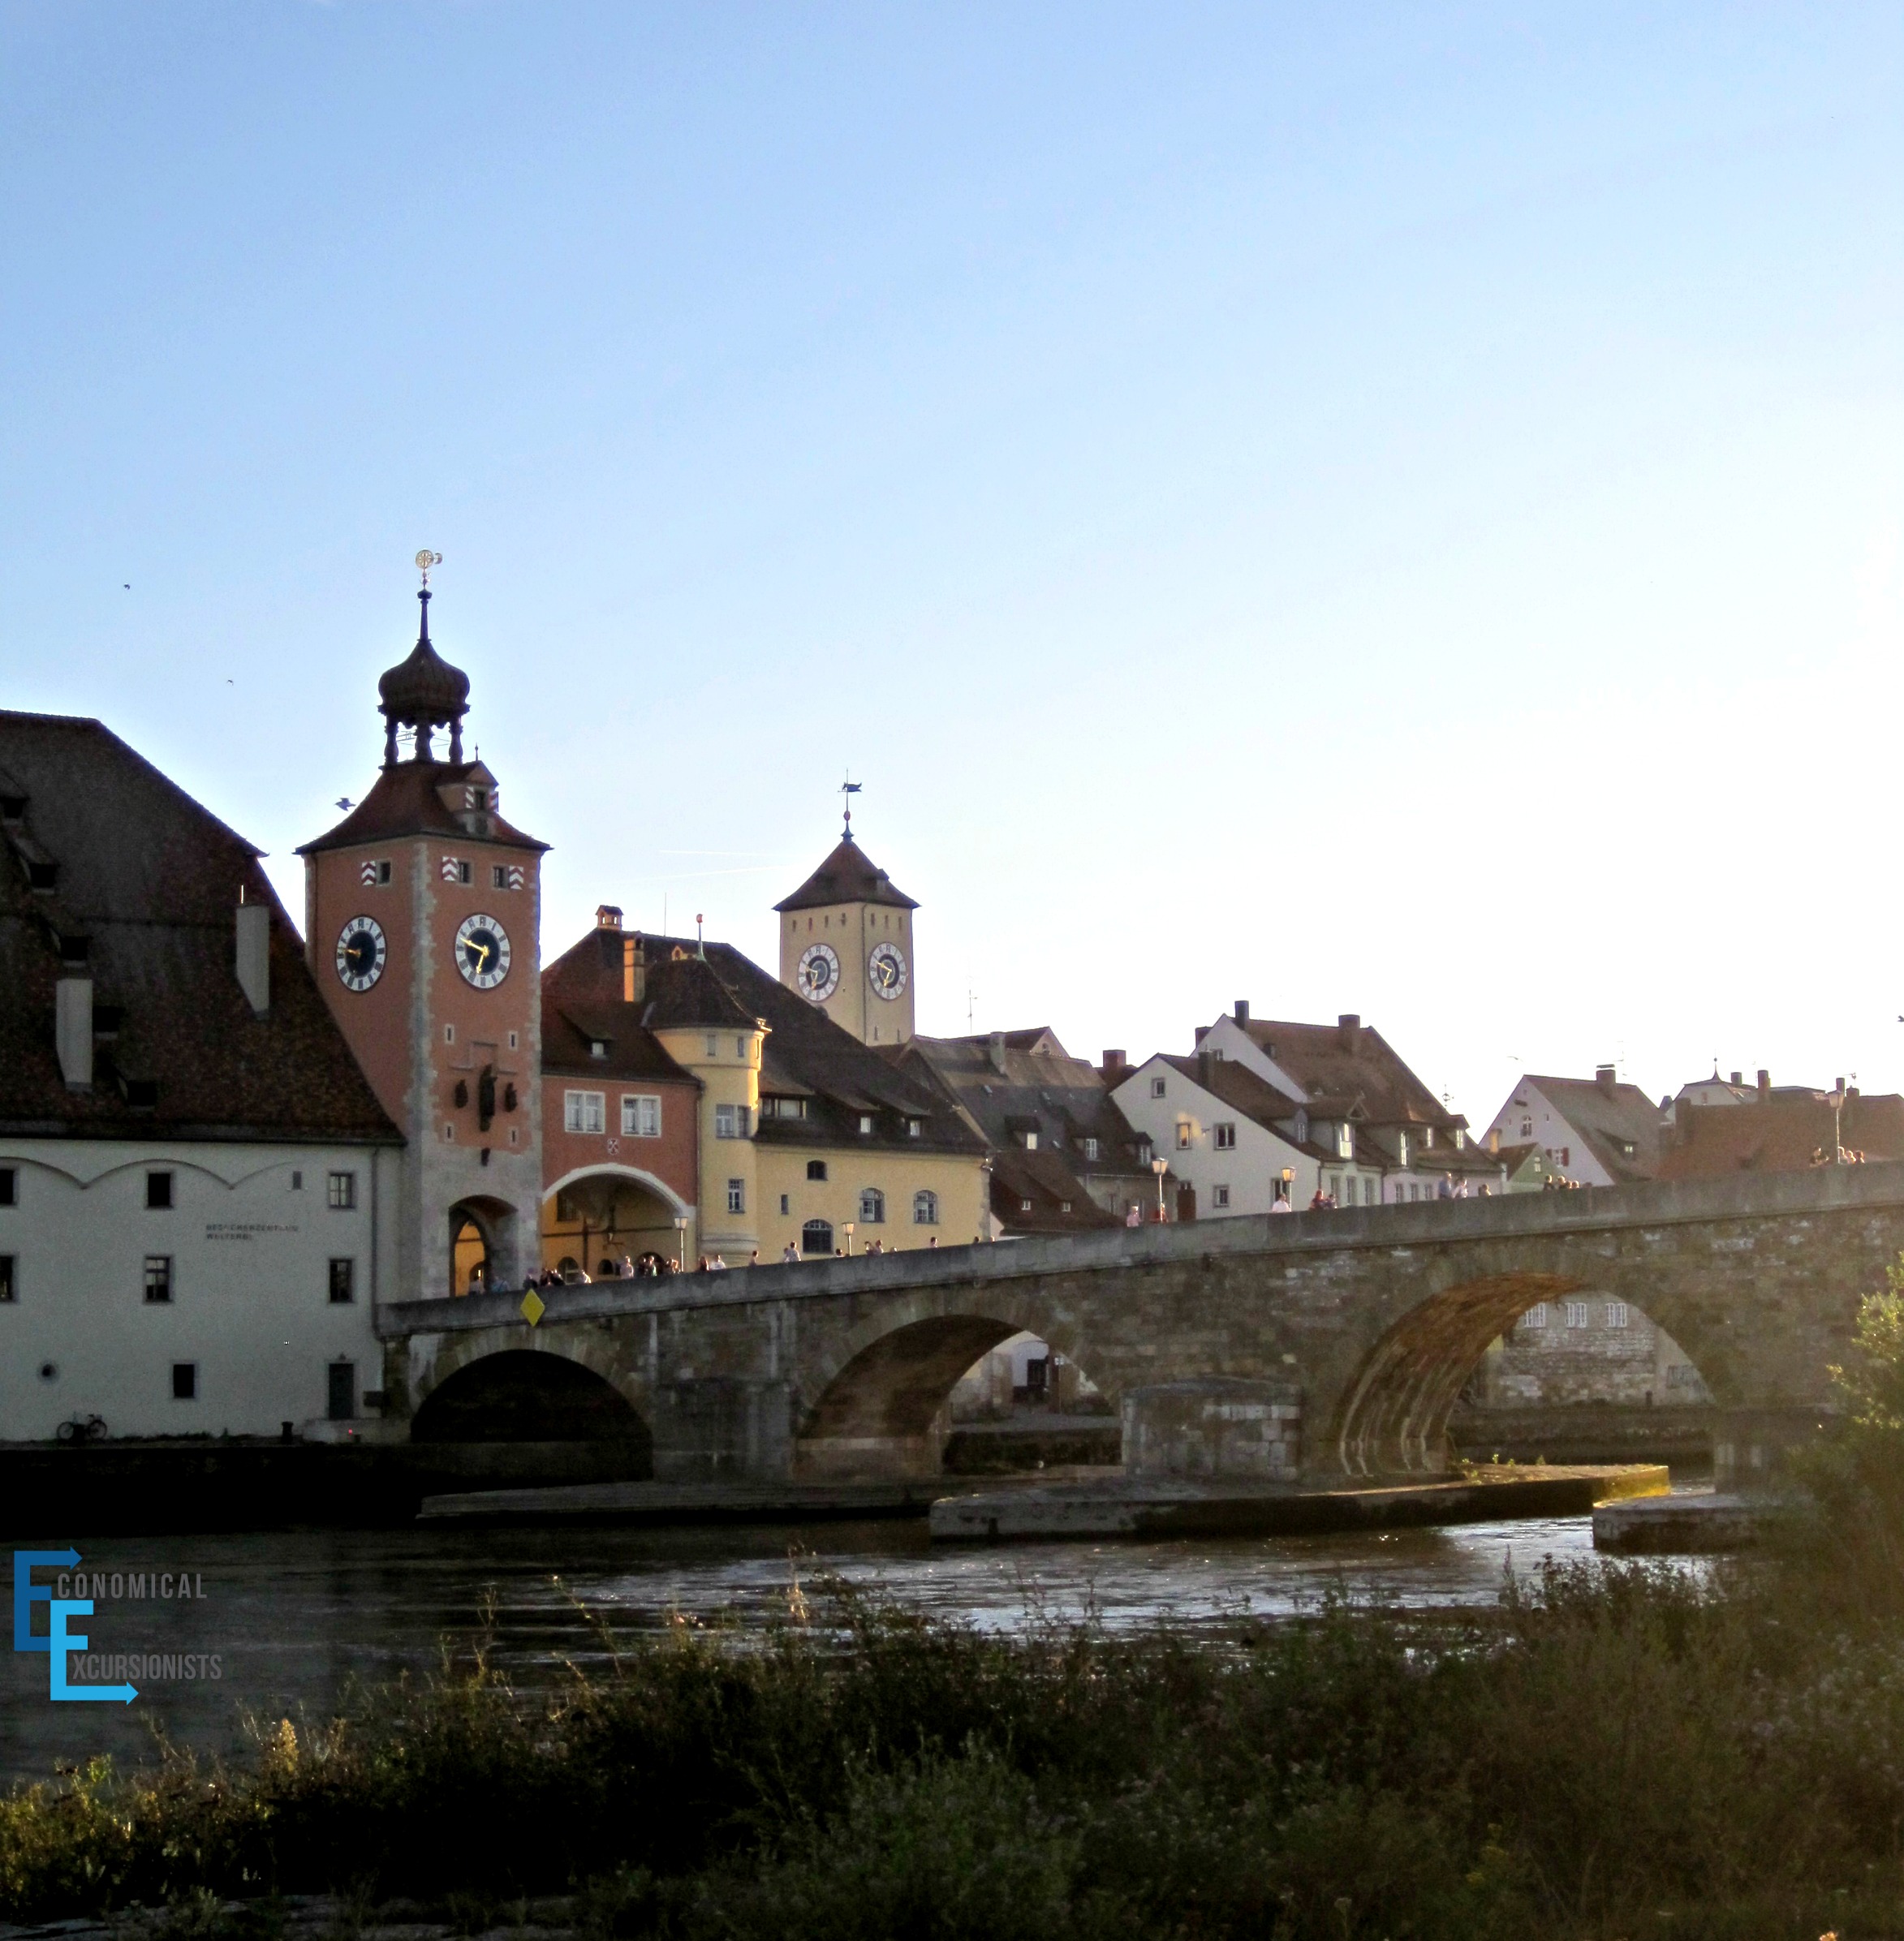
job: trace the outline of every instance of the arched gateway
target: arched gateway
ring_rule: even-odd
[[[1447,1411],[1486,1344],[1531,1304],[1586,1289],[1642,1309],[1684,1348],[1714,1395],[1719,1469],[1749,1481],[1787,1441],[1813,1431],[1832,1398],[1828,1366],[1846,1358],[1858,1303],[1904,1248],[1904,1164],[1232,1220],[757,1268],[751,1272],[554,1291],[536,1338],[596,1366],[654,1426],[657,1474],[915,1474],[936,1459],[931,1427],[940,1402],[963,1370],[997,1340],[1029,1329],[1085,1370],[1114,1409],[1209,1377],[1290,1397],[1282,1427],[1302,1473],[1317,1479],[1430,1474],[1442,1465]],[[529,1329],[505,1296],[394,1307],[388,1386],[416,1405],[453,1363],[523,1346]]]

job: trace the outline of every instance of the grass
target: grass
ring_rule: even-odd
[[[1904,1650],[1893,1626],[1803,1624],[1776,1575],[1704,1589],[1652,1566],[1556,1570],[1492,1614],[1426,1621],[1340,1603],[1301,1622],[1131,1640],[1068,1629],[1005,1641],[864,1604],[836,1586],[761,1645],[688,1626],[625,1653],[606,1675],[532,1700],[510,1690],[478,1659],[420,1687],[395,1686],[317,1732],[261,1728],[251,1757],[229,1768],[177,1754],[132,1775],[97,1766],[0,1801],[0,1917],[38,1919],[141,1903],[193,1909],[198,1933],[213,1899],[334,1892],[362,1906],[406,1897],[473,1929],[527,1900],[565,1895],[582,1926],[605,1936],[826,1938],[1075,1936],[1764,1937],[1904,1932]]]

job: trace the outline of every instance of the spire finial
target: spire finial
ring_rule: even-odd
[[[428,622],[428,608],[431,596],[429,587],[429,575],[431,568],[442,563],[442,555],[425,548],[415,555],[415,562],[421,575],[421,586],[418,596],[420,609],[420,642],[429,643]]]
[[[842,796],[844,822],[842,840],[853,841],[851,826],[851,796],[861,791],[862,785],[851,781],[848,769],[840,790]]]

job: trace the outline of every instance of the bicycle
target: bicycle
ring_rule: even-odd
[[[63,1443],[83,1442],[105,1440],[108,1434],[108,1427],[104,1418],[96,1413],[88,1416],[75,1415],[58,1425],[56,1433],[58,1440]]]

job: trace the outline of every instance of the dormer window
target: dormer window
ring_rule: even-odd
[[[859,1134],[863,1136],[871,1136],[875,1130],[873,1115],[868,1113],[861,1113],[859,1117],[858,1124]]]
[[[1294,1138],[1298,1144],[1305,1144],[1308,1142],[1310,1130],[1308,1117],[1306,1110],[1299,1109],[1294,1118]]]
[[[907,1137],[916,1138],[921,1136],[922,1128],[922,1121],[915,1117],[907,1120]]]
[[[1338,1127],[1337,1152],[1339,1158],[1348,1159],[1353,1156],[1353,1128],[1350,1123],[1345,1121]]]
[[[1424,1128],[1423,1143],[1424,1150],[1431,1149],[1434,1143],[1434,1129],[1431,1125]]]
[[[1409,1142],[1407,1134],[1405,1131],[1398,1134],[1397,1149],[1398,1164],[1405,1168],[1409,1164]]]
[[[1083,1142],[1083,1156],[1088,1162],[1095,1162],[1100,1158],[1100,1143],[1097,1138],[1088,1136]]]
[[[1039,1135],[1036,1130],[1027,1129],[1022,1134],[1023,1147],[1027,1151],[1034,1151],[1037,1149],[1039,1142]]]
[[[608,1042],[601,1039],[591,1039],[589,1048],[591,1058],[598,1060],[605,1059],[608,1054]]]

